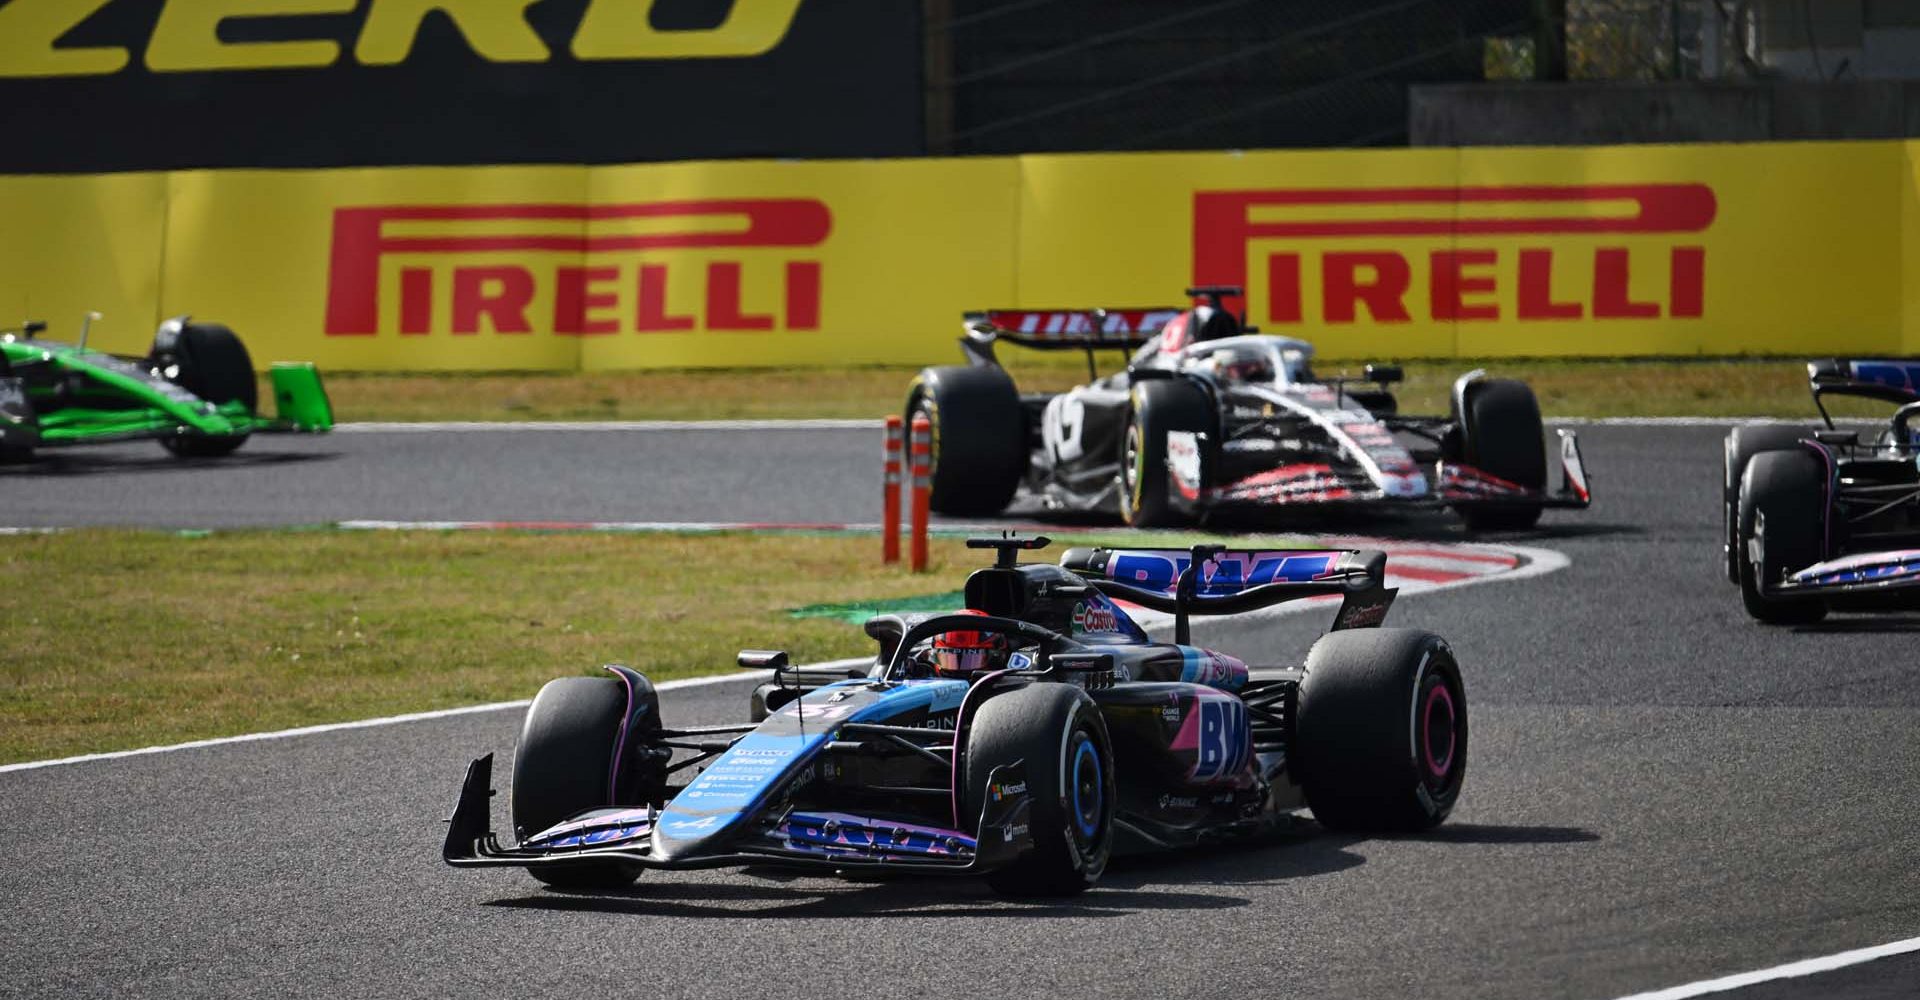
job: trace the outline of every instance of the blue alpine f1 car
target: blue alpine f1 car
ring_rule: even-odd
[[[997,549],[996,563],[969,576],[960,612],[875,616],[865,627],[880,647],[870,669],[836,673],[789,666],[784,652],[743,651],[740,664],[775,671],[753,694],[749,724],[669,728],[648,679],[628,667],[609,666],[610,677],[569,677],[547,683],[529,708],[514,758],[510,808],[517,846],[504,847],[490,830],[491,754],[471,763],[443,847],[453,866],[519,866],[558,888],[617,888],[646,870],[773,864],[801,869],[976,874],[1009,895],[1069,895],[1093,886],[1115,851],[1166,849],[1264,833],[1303,807],[1327,827],[1355,832],[1421,830],[1443,821],[1458,800],[1465,772],[1468,730],[1462,677],[1448,644],[1431,632],[1378,628],[1392,602],[1381,552],[1193,549],[1069,549],[1057,565],[1016,561],[1047,538],[971,539],[969,546]],[[1189,643],[1190,615],[1242,613],[1316,595],[1341,599],[1333,626],[1297,666],[1257,666]],[[1173,642],[1154,642],[1129,613],[1129,605],[1173,615]]]
[[[1786,426],[1736,426],[1726,438],[1723,507],[1727,575],[1740,587],[1746,611],[1762,622],[1783,624],[1815,622],[1832,610],[1920,609],[1920,439],[1913,425],[1920,417],[1920,359],[1832,360],[1808,363],[1809,386],[1825,427],[1821,429]],[[1829,396],[1853,396],[1897,406],[1887,423],[1871,435],[1836,427],[1822,399]]]

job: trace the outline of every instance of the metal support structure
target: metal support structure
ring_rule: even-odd
[[[1567,0],[1535,0],[1534,63],[1534,79],[1538,81],[1563,82],[1568,79],[1567,41]]]

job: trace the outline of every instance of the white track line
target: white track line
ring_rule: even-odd
[[[1885,944],[1787,964],[1775,967],[1633,995],[1619,1000],[1680,1000],[1733,990],[1770,981],[1814,975],[1876,960],[1920,951],[1920,937]]]
[[[340,731],[388,726],[466,715],[521,709],[531,704],[531,699],[518,700],[296,728],[271,732],[255,733],[128,750],[89,754],[63,758],[0,765],[0,773],[23,771],[70,764],[150,755],[191,749],[289,738]],[[655,689],[662,692],[721,684],[765,680],[772,676],[769,671],[740,671],[728,674],[664,681],[655,685]],[[811,665],[821,667],[851,667],[871,662],[869,658],[861,657]]]
[[[884,421],[876,419],[739,419],[695,421],[657,420],[607,421],[524,421],[346,422],[335,425],[334,431],[344,433],[439,433],[540,431],[767,431],[790,430],[880,430]],[[1689,427],[1812,423],[1814,417],[1790,418],[1752,416],[1594,417],[1547,417],[1545,424],[1570,426]]]
[[[410,723],[462,715],[520,709],[532,703],[527,699],[274,731],[208,739],[176,744],[0,765],[0,774],[63,765],[150,755],[184,750]],[[1568,557],[1554,550],[1516,546],[1499,546],[1526,559],[1523,564],[1511,570],[1468,577],[1444,583],[1407,580],[1398,582],[1403,593],[1412,594],[1457,588],[1491,581],[1518,580],[1547,574],[1570,565]],[[655,690],[665,691],[771,677],[767,672],[743,672],[660,682]],[[1243,621],[1325,608],[1326,601],[1315,600],[1292,603],[1235,617]],[[870,663],[870,658],[860,657],[806,665],[817,667],[847,667]],[[1162,626],[1172,618],[1144,612],[1138,616],[1143,627],[1151,629]]]
[[[737,419],[732,420],[683,421],[663,420],[607,421],[524,421],[352,422],[336,424],[335,432],[358,433],[463,432],[486,431],[689,431],[707,430],[726,431],[881,429],[884,421],[871,419],[812,419],[778,420]]]

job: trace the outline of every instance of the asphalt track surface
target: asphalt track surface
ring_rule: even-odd
[[[442,824],[468,758],[498,751],[496,828],[506,828],[506,770],[520,716],[504,712],[0,774],[0,996],[756,996],[810,993],[943,997],[962,991],[1003,996],[1620,997],[1920,935],[1920,661],[1913,644],[1920,616],[1835,619],[1819,628],[1771,629],[1748,622],[1718,563],[1719,428],[1583,428],[1598,504],[1510,540],[1565,552],[1572,566],[1541,577],[1407,597],[1391,624],[1434,629],[1451,639],[1466,673],[1474,727],[1467,791],[1451,822],[1426,836],[1371,840],[1325,835],[1309,822],[1265,845],[1118,862],[1097,890],[1067,903],[1006,902],[972,881],[854,882],[756,872],[649,873],[627,894],[571,895],[546,891],[517,871],[455,872],[437,860]],[[0,471],[5,523],[221,526],[344,519],[865,520],[875,482],[872,432],[870,431],[356,434],[253,442],[243,463],[183,471],[149,444],[70,453],[51,465]],[[1725,994],[1746,1000],[1920,995],[1920,960],[1909,956]],[[1323,622],[1303,615],[1198,628],[1198,639],[1257,661],[1297,661]],[[731,722],[744,714],[744,685],[716,685],[666,695],[669,722]],[[1460,535],[1447,518],[1388,523],[1385,533],[1440,541]]]

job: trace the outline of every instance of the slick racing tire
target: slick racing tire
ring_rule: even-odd
[[[171,380],[203,399],[216,404],[241,401],[250,413],[257,411],[258,391],[254,369],[247,349],[235,333],[222,324],[185,323],[176,331],[165,329],[155,340],[150,362],[163,371],[174,369]],[[186,457],[216,457],[232,453],[248,440],[246,433],[222,437],[179,435],[160,438],[161,445],[175,455]]]
[[[1098,881],[1110,858],[1114,836],[1115,779],[1110,742],[1103,717],[1092,699],[1076,686],[1041,682],[988,698],[972,718],[965,748],[962,826],[978,823],[989,794],[988,779],[994,768],[1024,761],[1031,806],[1029,825],[1035,847],[1017,861],[986,877],[994,891],[1011,896],[1066,896],[1082,892]]]
[[[1723,552],[1727,577],[1730,583],[1739,584],[1738,558],[1736,554],[1739,540],[1737,507],[1741,480],[1747,466],[1755,456],[1763,452],[1792,449],[1802,439],[1812,437],[1812,429],[1796,427],[1759,425],[1755,426],[1736,426],[1728,434],[1723,445]]]
[[[1803,624],[1819,621],[1829,610],[1825,601],[1817,597],[1782,598],[1763,595],[1761,582],[1778,583],[1786,573],[1812,565],[1822,559],[1827,521],[1827,473],[1825,464],[1810,446],[1755,454],[1743,473],[1738,496],[1737,572],[1744,606],[1751,617],[1768,624]]]
[[[1421,630],[1380,628],[1337,631],[1323,636],[1309,652],[1299,690],[1290,768],[1317,821],[1331,830],[1360,833],[1387,833],[1423,831],[1442,822],[1457,802],[1465,777],[1468,743],[1467,707],[1460,672],[1449,646],[1439,636]]]
[[[1173,502],[1173,474],[1168,462],[1167,432],[1178,431],[1204,433],[1211,431],[1214,415],[1212,403],[1205,391],[1183,378],[1141,382],[1133,387],[1122,439],[1120,504],[1123,519],[1133,527],[1161,527],[1178,525],[1187,520]]]
[[[924,369],[911,383],[905,410],[909,435],[915,417],[924,414],[930,423],[932,476],[929,505],[936,512],[953,515],[995,515],[1006,507],[1027,470],[1029,454],[1025,411],[1011,377],[998,368],[949,366]]]
[[[1547,477],[1543,424],[1535,395],[1524,382],[1506,379],[1483,379],[1470,383],[1465,391],[1464,412],[1454,413],[1460,431],[1458,458],[1466,464],[1511,483],[1537,491],[1544,491]],[[1520,503],[1486,507],[1463,505],[1457,509],[1467,526],[1476,530],[1521,530],[1537,524],[1543,509],[1539,503]]]
[[[510,808],[516,839],[522,841],[582,811],[614,805],[609,786],[617,736],[627,708],[627,696],[619,680],[606,677],[568,677],[550,681],[538,693],[527,713],[514,758]],[[616,888],[632,883],[641,872],[638,867],[600,860],[563,867],[536,867],[528,870],[539,880],[553,887],[581,889]]]

